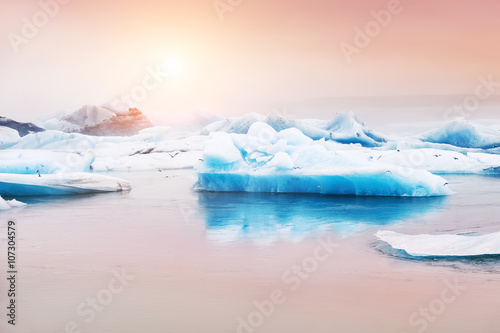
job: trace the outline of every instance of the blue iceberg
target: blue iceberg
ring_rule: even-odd
[[[395,164],[385,163],[356,154],[332,149],[325,140],[314,141],[295,128],[286,129],[278,132],[266,123],[256,122],[249,129],[247,134],[212,133],[204,151],[202,161],[196,168],[198,175],[198,181],[194,188],[206,191],[253,192],[302,193],[371,196],[408,196],[412,197],[448,195],[453,193],[448,187],[444,179],[425,170],[410,169]]]

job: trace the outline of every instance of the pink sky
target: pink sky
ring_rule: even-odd
[[[391,15],[391,21],[348,63],[340,48],[341,42],[352,44],[356,26],[362,29],[374,18],[369,13],[386,9],[392,1],[372,0],[357,1],[323,0],[304,1],[294,0],[244,0],[220,18],[211,0],[164,1],[160,0],[128,1],[109,0],[91,1],[73,0],[59,7],[59,11],[15,52],[9,40],[10,33],[21,35],[24,17],[30,19],[42,9],[37,1],[0,2],[0,30],[3,36],[0,43],[0,99],[3,103],[3,115],[25,120],[64,110],[77,108],[84,104],[101,104],[142,84],[148,66],[153,68],[168,57],[178,57],[184,64],[184,71],[180,76],[166,80],[158,87],[148,92],[147,97],[139,103],[139,107],[155,115],[206,108],[222,114],[240,114],[251,110],[269,114],[273,107],[290,105],[306,100],[325,97],[410,95],[473,94],[479,76],[492,75],[500,81],[500,44],[497,39],[500,28],[500,1],[431,0],[400,1],[400,13]]]

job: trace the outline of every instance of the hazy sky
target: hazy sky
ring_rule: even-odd
[[[0,5],[0,87],[1,115],[26,120],[80,107],[84,104],[102,104],[120,94],[127,94],[143,85],[149,68],[154,69],[166,58],[175,57],[183,62],[184,71],[178,77],[165,79],[156,87],[155,81],[147,79],[145,85],[154,86],[138,104],[155,120],[176,112],[190,112],[200,107],[222,114],[238,114],[249,111],[270,113],[273,108],[325,97],[459,94],[473,95],[480,75],[500,81],[500,0],[402,0],[399,5],[393,0],[219,0],[219,6],[226,6],[223,13],[216,10],[213,0],[84,0],[59,0],[67,4],[60,4],[54,0],[1,0]],[[356,28],[369,31],[369,43],[355,40]],[[50,17],[42,13],[40,2],[47,3],[49,8],[59,10]],[[341,47],[357,50],[348,62]],[[381,12],[382,24],[376,22],[371,12]],[[27,22],[39,24],[36,32],[26,27]]]

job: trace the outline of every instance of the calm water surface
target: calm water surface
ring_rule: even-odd
[[[500,261],[497,257],[459,260],[414,260],[392,250],[372,236],[377,230],[387,229],[405,233],[427,233],[492,232],[500,230],[499,215],[500,177],[445,175],[456,195],[444,198],[371,198],[275,194],[226,193],[201,193],[190,190],[195,178],[192,170],[119,173],[111,174],[131,180],[132,192],[64,197],[21,198],[29,207],[0,212],[2,252],[6,253],[6,221],[16,221],[18,233],[18,269],[17,326],[7,325],[4,313],[0,325],[0,332],[44,333],[55,332],[304,332],[498,332],[500,328]],[[3,278],[0,286],[2,309],[6,307],[7,284]],[[279,292],[279,304],[271,303],[273,292]],[[2,260],[2,272],[6,272],[6,260]]]

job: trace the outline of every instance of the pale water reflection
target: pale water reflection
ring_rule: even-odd
[[[206,222],[207,236],[211,240],[219,242],[231,242],[241,240],[250,240],[262,244],[268,243],[279,240],[289,240],[296,241],[312,236],[320,236],[326,232],[334,231],[343,238],[368,229],[406,221],[416,217],[422,217],[440,210],[447,201],[446,197],[409,198],[391,197],[367,197],[291,194],[198,192],[199,205]]]

